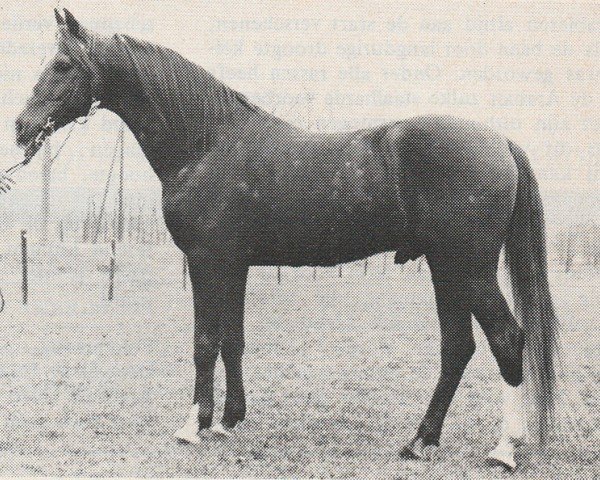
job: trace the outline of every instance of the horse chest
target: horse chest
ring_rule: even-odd
[[[225,226],[230,222],[235,211],[231,203],[230,176],[222,169],[203,162],[184,167],[176,176],[163,184],[163,211],[166,225],[177,245],[183,248],[188,249],[200,244],[219,243],[224,235]]]

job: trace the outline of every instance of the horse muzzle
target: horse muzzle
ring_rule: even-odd
[[[44,143],[44,140],[54,132],[55,122],[51,117],[49,117],[44,125],[38,125],[34,126],[24,123],[21,119],[17,119],[16,124],[16,141],[19,146],[25,149],[25,159],[28,160],[34,156]]]

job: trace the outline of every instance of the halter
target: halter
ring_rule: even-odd
[[[19,170],[30,162],[46,139],[54,133],[54,129],[55,121],[49,116],[46,124],[35,138],[25,147],[25,158],[20,162],[7,169],[4,173],[11,174]],[[86,123],[96,112],[101,102],[93,98],[88,112],[85,116],[76,118],[73,127],[77,124],[82,125]],[[70,131],[63,143],[59,148],[57,154],[58,154],[70,136]],[[33,153],[28,153],[35,144],[36,148]]]
[[[90,88],[93,98],[88,112],[84,117],[79,117],[74,120],[75,124],[83,125],[95,114],[98,109],[101,102],[96,99],[100,96],[101,86],[101,76],[98,67],[91,61],[90,56],[91,48],[94,42],[93,37],[90,37],[91,44],[89,50],[82,44],[78,43],[79,48],[77,52],[74,52],[70,49],[71,45],[67,44],[67,48],[69,48],[71,59],[80,65],[90,76]],[[20,162],[7,169],[4,173],[11,174],[19,170],[30,162],[46,139],[54,133],[55,120],[48,116],[46,124],[34,139],[26,146],[24,159]],[[59,153],[70,136],[71,130],[58,150]]]

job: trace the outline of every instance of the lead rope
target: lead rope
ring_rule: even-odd
[[[55,154],[51,159],[52,162],[57,158],[63,148],[69,139],[76,125],[82,125],[88,122],[89,120],[97,111],[101,102],[93,98],[90,108],[87,114],[74,120],[65,138]],[[47,137],[51,136],[54,132],[55,121],[50,117],[49,117],[46,124],[37,136],[28,146],[26,150],[35,144],[36,146],[40,147]],[[20,162],[7,169],[4,173],[11,174],[16,172],[29,163],[35,154],[30,156],[26,155],[26,157]]]
[[[93,98],[89,111],[84,117],[80,117],[74,120],[65,138],[55,154],[51,159],[51,163],[56,159],[67,142],[76,125],[82,125],[88,122],[89,120],[97,111],[101,102]],[[46,138],[54,132],[55,121],[50,117],[49,117],[46,124],[30,145],[34,143],[39,146],[44,142]],[[34,155],[27,157],[24,160],[5,170],[5,174],[12,174],[19,170],[30,162]],[[0,289],[0,313],[4,312],[5,300],[1,288]]]

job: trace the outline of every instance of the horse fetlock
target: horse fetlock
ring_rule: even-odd
[[[235,409],[228,409],[226,408],[223,415],[221,423],[228,428],[234,428],[237,424],[245,419],[246,412],[245,408]]]
[[[510,366],[503,368],[501,365],[500,371],[503,378],[510,386],[516,387],[522,384],[523,377],[522,366],[518,366]]]
[[[204,415],[198,417],[198,426],[199,430],[207,429],[211,427],[212,423],[213,417],[212,415]]]
[[[196,444],[200,443],[200,438],[198,435],[199,426],[198,421],[199,404],[194,404],[191,408],[188,415],[186,421],[183,426],[174,433],[174,437],[182,442]]]

